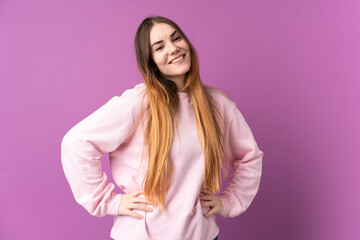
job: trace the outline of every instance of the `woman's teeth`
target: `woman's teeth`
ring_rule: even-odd
[[[171,63],[176,63],[182,60],[184,56],[183,54],[182,56],[181,56],[178,58],[172,61]]]

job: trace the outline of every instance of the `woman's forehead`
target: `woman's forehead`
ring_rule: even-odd
[[[151,44],[155,42],[160,40],[164,40],[168,38],[173,34],[176,29],[166,23],[155,23],[151,29],[150,34],[150,42]]]

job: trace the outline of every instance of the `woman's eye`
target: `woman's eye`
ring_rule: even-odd
[[[162,49],[162,46],[161,46],[155,49],[157,50],[154,51],[158,51]]]
[[[174,38],[174,42],[175,41],[181,40],[181,37],[180,36],[176,36],[178,37]]]

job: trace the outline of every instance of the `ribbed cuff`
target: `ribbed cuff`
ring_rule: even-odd
[[[113,193],[114,194],[113,198],[109,201],[107,208],[107,212],[106,213],[110,215],[118,215],[118,211],[120,206],[121,198],[121,194],[117,194]]]
[[[220,216],[227,217],[229,217],[230,213],[230,209],[231,209],[230,203],[226,197],[227,196],[219,195],[219,197],[222,202],[223,207],[223,211],[221,215],[220,213]]]

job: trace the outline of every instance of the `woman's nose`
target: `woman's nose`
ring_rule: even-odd
[[[179,50],[179,46],[178,48],[175,44],[171,43],[169,45],[169,54],[172,55],[175,53],[177,53]]]

